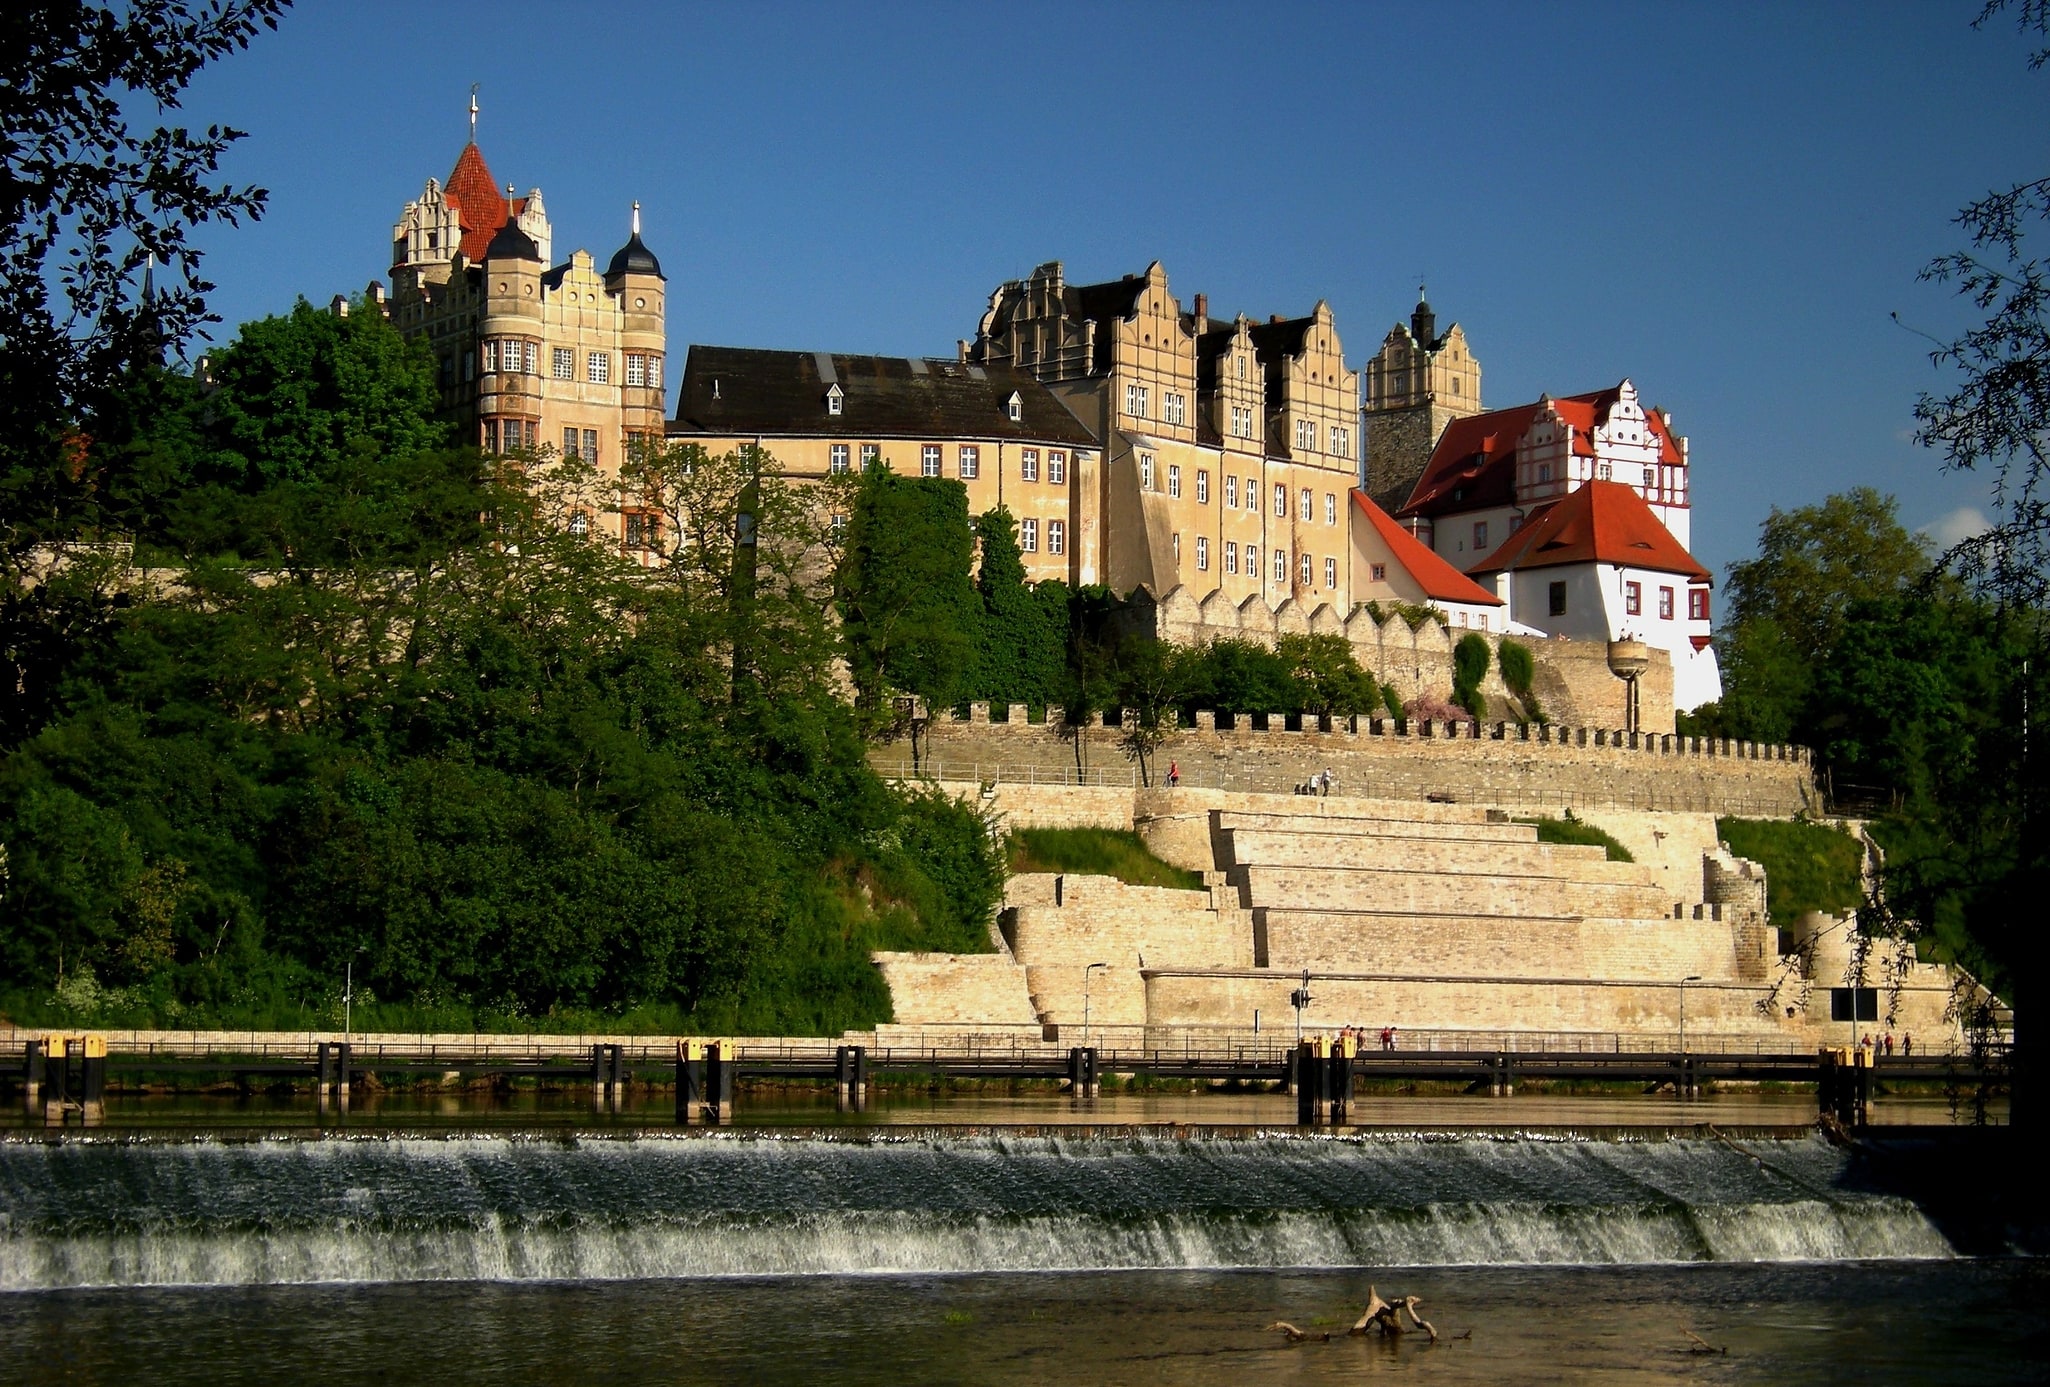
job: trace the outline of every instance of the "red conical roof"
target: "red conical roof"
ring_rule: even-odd
[[[525,198],[508,202],[488,167],[478,146],[472,141],[463,149],[445,186],[446,198],[457,211],[462,234],[461,251],[472,263],[481,262],[491,238],[509,218],[524,208]]]

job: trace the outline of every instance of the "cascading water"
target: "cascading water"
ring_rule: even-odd
[[[0,1143],[0,1291],[70,1287],[430,1280],[544,1280],[837,1273],[1496,1264],[1626,1264],[1949,1257],[1949,1244],[1909,1201],[1844,1189],[1844,1157],[1819,1139],[1727,1143],[1692,1139],[1631,1141],[1404,1137],[1089,1138],[718,1135],[606,1139],[408,1138],[249,1141]]]

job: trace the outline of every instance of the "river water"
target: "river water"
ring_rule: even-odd
[[[2044,1318],[2050,1283],[2027,1259],[1963,1259],[1915,1204],[1861,1184],[1842,1152],[1816,1137],[1643,1132],[1588,1140],[1535,1132],[1001,1131],[883,1125],[835,1130],[417,1132],[219,1137],[114,1132],[0,1139],[0,1380],[32,1382],[713,1382],[1246,1384],[1342,1381],[1377,1372],[1422,1373],[1440,1382],[2026,1381],[2050,1356]],[[1343,1335],[1370,1287],[1417,1296],[1445,1339],[1387,1344]],[[1278,1319],[1336,1339],[1292,1344],[1266,1327]],[[1728,1355],[1695,1353],[1690,1331]]]

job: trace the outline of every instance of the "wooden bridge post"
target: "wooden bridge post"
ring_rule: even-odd
[[[1317,1083],[1315,1077],[1317,1066],[1312,1042],[1306,1039],[1300,1042],[1291,1055],[1291,1067],[1297,1104],[1297,1124],[1303,1126],[1314,1125],[1317,1119]]]
[[[23,1075],[24,1107],[32,1113],[40,1103],[45,1079],[47,1051],[46,1041],[40,1039],[32,1039],[25,1042]]]
[[[1334,1124],[1348,1121],[1352,1087],[1354,1044],[1350,1037],[1341,1035],[1334,1041],[1329,1061],[1329,1118]]]
[[[737,1054],[729,1042],[719,1041],[706,1046],[705,1069],[707,1092],[705,1110],[706,1121],[716,1124],[730,1122],[734,1115],[734,1070]]]
[[[835,1049],[836,1111],[846,1112],[851,1105],[853,1084],[852,1069],[853,1065],[852,1054],[853,1047],[843,1044]]]
[[[1498,1056],[1499,1074],[1499,1091],[1501,1096],[1513,1098],[1515,1091],[1515,1069],[1513,1052],[1505,1051]]]
[[[52,1036],[49,1042],[50,1048],[46,1063],[43,1090],[43,1112],[45,1124],[63,1124],[72,1088],[70,1072],[73,1046],[79,1043],[68,1037]]]
[[[704,1108],[705,1076],[704,1046],[700,1040],[678,1041],[676,1063],[676,1121],[686,1125],[696,1121],[702,1116]]]
[[[594,1111],[603,1111],[606,1085],[606,1045],[594,1042],[591,1047],[590,1062],[590,1077],[592,1089],[592,1101]]]
[[[335,1088],[340,1112],[346,1114],[349,1106],[351,1086],[352,1042],[344,1041],[335,1046]]]
[[[616,1043],[609,1046],[609,1098],[615,1111],[624,1108],[631,1072],[625,1044]]]
[[[860,1112],[865,1110],[868,1084],[868,1071],[866,1047],[859,1045],[852,1047],[852,1094],[854,1110]]]
[[[1872,1051],[1868,1048],[1860,1048],[1853,1056],[1853,1081],[1851,1097],[1851,1115],[1846,1124],[1855,1127],[1863,1127],[1869,1124],[1869,1108],[1872,1095],[1874,1072]]]
[[[96,1125],[104,1120],[104,1092],[107,1062],[107,1047],[105,1037],[89,1035],[81,1039],[81,1075],[80,1098],[82,1119],[86,1125]]]

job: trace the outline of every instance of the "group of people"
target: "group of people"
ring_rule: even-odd
[[[1328,797],[1332,792],[1334,780],[1331,768],[1327,767],[1320,772],[1313,771],[1308,780],[1297,787],[1296,793],[1300,795],[1324,796]]]
[[[1895,1053],[1895,1038],[1890,1031],[1878,1037],[1868,1034],[1863,1037],[1860,1043],[1868,1052],[1874,1055],[1883,1054],[1890,1057]],[[1912,1034],[1904,1032],[1901,1039],[1901,1051],[1904,1056],[1913,1056],[1913,1043]]]
[[[1366,1027],[1359,1025],[1351,1025],[1341,1029],[1340,1037],[1352,1042],[1354,1052],[1365,1048],[1368,1033]],[[1391,1051],[1397,1048],[1397,1028],[1391,1025],[1382,1027],[1378,1034],[1379,1048],[1384,1051]]]

